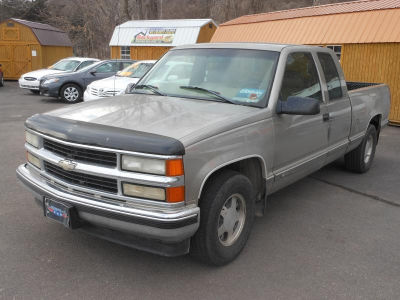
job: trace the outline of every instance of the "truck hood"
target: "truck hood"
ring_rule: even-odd
[[[22,75],[21,77],[34,77],[38,79],[39,80],[44,76],[52,75],[53,74],[57,74],[65,72],[65,71],[56,70],[48,69],[41,69],[39,70],[33,71]]]
[[[108,90],[114,90],[114,87],[116,91],[125,90],[130,83],[137,83],[140,78],[134,78],[118,76],[112,76],[107,78],[95,81],[89,85],[91,89],[92,88],[96,88],[98,89],[102,88],[107,91]]]
[[[255,121],[251,116],[259,112],[260,108],[211,101],[152,95],[129,94],[106,99],[69,106],[47,113],[48,115],[61,118],[98,124],[165,136],[180,140],[185,147],[198,141],[227,130]]]

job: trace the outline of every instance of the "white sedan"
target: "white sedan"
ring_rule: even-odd
[[[133,84],[137,83],[142,76],[153,66],[156,61],[154,60],[144,60],[142,61],[138,61],[119,72],[114,76],[109,77],[101,80],[94,81],[93,83],[89,84],[84,94],[84,101],[89,101],[124,94],[126,89],[129,84]]]
[[[19,82],[19,87],[25,89],[29,89],[33,93],[38,94],[39,90],[40,80],[45,76],[57,73],[68,72],[75,72],[96,62],[100,60],[92,58],[74,57],[69,57],[61,60],[46,69],[41,69],[24,74],[20,77]]]

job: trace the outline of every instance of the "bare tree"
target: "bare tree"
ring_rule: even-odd
[[[108,44],[112,35],[115,26],[129,20],[195,18],[213,18],[218,24],[246,14],[259,13],[308,6],[318,3],[324,4],[334,2],[340,2],[344,0],[289,0],[285,1],[279,0],[0,0],[0,19],[12,17],[23,18],[27,15],[36,20],[51,24],[64,30],[69,34],[74,46],[74,54],[102,58],[108,58],[110,49]]]

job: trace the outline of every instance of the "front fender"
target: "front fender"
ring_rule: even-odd
[[[228,165],[241,160],[254,157],[258,159],[262,164],[262,172],[263,178],[267,178],[271,172],[268,166],[272,166],[272,158],[274,139],[274,135],[272,119],[266,119],[261,121],[240,127],[214,136],[196,143],[186,148],[186,154],[184,155],[186,200],[188,204],[197,203],[200,197],[203,188],[208,178],[215,172]]]

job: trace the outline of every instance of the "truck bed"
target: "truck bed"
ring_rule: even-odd
[[[380,116],[381,120],[381,126],[385,126],[388,122],[388,118],[390,106],[390,92],[389,87],[385,84],[359,82],[347,82],[348,93],[352,108],[353,120],[350,137],[354,137],[362,133],[364,133],[370,121],[370,116]]]

